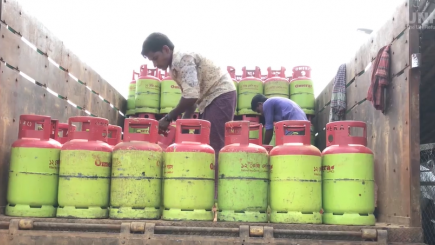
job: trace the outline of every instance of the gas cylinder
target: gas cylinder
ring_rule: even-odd
[[[246,66],[242,68],[243,72],[242,79],[238,84],[238,94],[237,99],[238,115],[258,115],[257,112],[252,111],[251,106],[251,102],[253,97],[257,94],[263,94],[263,83],[261,79],[261,72],[259,67],[256,67],[255,70],[246,70]]]
[[[322,156],[323,194],[323,206],[324,210],[323,219],[325,224],[350,225],[375,225],[375,218],[373,214],[375,206],[374,181],[374,159],[372,151],[367,147],[367,131],[365,122],[353,121],[339,121],[326,124],[326,143],[328,147],[323,151]],[[358,128],[363,130],[363,136],[351,136],[351,128]]]
[[[108,126],[108,119],[88,116],[69,117],[69,136],[68,141],[62,147],[60,156],[61,162],[59,173],[59,181],[58,198],[59,206],[57,210],[57,217],[92,218],[108,218],[108,212],[110,186],[111,158],[112,147],[107,144]],[[80,124],[75,131],[72,131],[72,124]]]
[[[56,139],[56,140],[62,144],[64,144],[66,143],[68,139],[68,135],[69,125],[66,123],[59,123],[58,128],[58,135]],[[77,127],[73,125],[73,130],[77,129],[75,128]]]
[[[132,115],[136,114],[135,109],[135,105],[136,87],[136,82],[135,75],[140,75],[133,70],[132,81],[130,82],[129,89],[128,97],[127,102],[127,109],[126,114],[127,116]]]
[[[289,81],[286,79],[285,74],[286,69],[282,66],[280,70],[274,70],[273,71],[271,67],[268,67],[268,74],[267,78],[264,83],[264,92],[265,96],[269,98],[272,97],[278,97],[289,98]]]
[[[133,126],[129,129],[131,134],[132,133],[147,133],[148,128],[142,129],[144,128]],[[138,113],[136,117],[133,118],[139,118],[156,119],[155,114],[147,113],[140,113],[139,115]],[[132,118],[134,117],[129,117]]]
[[[238,81],[236,79],[236,75],[235,68],[231,66],[227,66],[227,70],[231,77],[234,83],[236,90],[236,94],[238,94]],[[236,100],[236,105],[234,115],[238,115],[237,108],[237,98]]]
[[[302,77],[305,77],[311,79],[311,67],[307,66],[297,66],[292,69],[292,78],[294,79]]]
[[[51,119],[51,126],[50,139],[53,139],[59,142],[59,120],[55,119]],[[41,125],[40,130],[42,130],[42,126]]]
[[[297,103],[307,115],[315,115],[315,99],[313,87],[313,83],[310,77],[304,76],[306,75],[310,76],[311,68],[305,66],[301,67],[295,67],[293,70],[293,77],[290,83],[290,99]]]
[[[260,123],[260,117],[256,115],[243,115],[242,118],[243,121],[248,121],[255,124]],[[251,139],[255,139],[259,138],[260,132],[263,132],[255,129],[253,129],[249,131],[249,138]]]
[[[110,218],[115,219],[160,219],[161,212],[162,164],[163,153],[161,147],[157,144],[158,138],[158,121],[151,119],[137,118],[139,119],[126,119],[124,125],[124,141],[116,145],[112,154],[112,164],[111,189],[110,202],[111,206],[110,211]],[[129,133],[128,128],[132,126],[138,128],[147,129],[148,134],[136,133]]]
[[[108,129],[108,133],[107,142],[112,148],[122,141],[122,129],[120,126],[112,125],[109,124]]]
[[[213,220],[212,208],[214,204],[215,174],[214,169],[215,157],[215,153],[213,149],[209,144],[210,129],[211,123],[208,121],[197,119],[180,119],[176,121],[176,128],[175,143],[166,148],[164,159],[163,173],[164,199],[164,209],[162,219],[167,220],[198,220],[209,221]],[[190,129],[200,130],[198,134],[181,133]]]
[[[254,144],[249,144],[249,121],[233,121],[225,123],[225,145],[219,153],[218,186],[218,202],[219,212],[217,217],[219,221],[248,222],[267,222],[268,188],[268,178],[269,174],[268,155],[267,151],[264,147]]]
[[[262,133],[258,133],[261,132],[262,132],[263,126],[261,123],[250,122],[249,127],[249,143],[254,144],[261,146],[263,146],[263,142]],[[256,137],[251,137],[251,132],[257,132],[255,136]]]
[[[275,147],[275,127],[274,129],[273,134],[270,142],[269,145],[273,147],[274,145]],[[263,139],[265,136],[266,130],[263,126]]]
[[[159,76],[160,76],[158,68],[153,69],[147,68],[147,65],[142,65],[140,68],[140,74],[136,84],[135,111],[137,113],[159,113],[160,97],[160,81]]]
[[[57,194],[59,163],[61,144],[50,137],[52,127],[50,116],[28,115],[20,115],[18,138],[12,145],[8,185],[7,198],[6,215],[10,216],[43,217],[55,217],[57,202]]]
[[[319,150],[310,144],[310,121],[282,121],[275,124],[276,135],[276,146],[270,151],[270,190],[271,222],[276,223],[313,223],[318,224],[322,223],[322,195],[321,154]],[[298,132],[298,135],[292,134],[292,132]]]
[[[160,113],[162,114],[166,114],[173,110],[178,104],[180,100],[182,95],[181,90],[179,86],[171,77],[170,73],[166,72],[165,73],[163,80],[162,78],[161,86]]]

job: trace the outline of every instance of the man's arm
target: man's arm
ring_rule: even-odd
[[[274,125],[273,124],[274,114],[273,105],[270,103],[263,103],[263,113],[265,120],[265,130],[266,130],[263,142],[264,142],[265,145],[269,145],[271,140],[273,136],[273,129]]]
[[[182,97],[180,101],[176,107],[169,113],[168,112],[168,117],[173,120],[178,116],[183,113],[188,113],[193,114],[196,108],[195,104],[199,96],[199,84],[197,74],[196,66],[193,56],[185,55],[180,62],[179,67],[181,79],[180,84],[182,88]]]
[[[197,107],[197,105],[195,104],[189,108],[184,112],[183,119],[190,119],[194,113]]]

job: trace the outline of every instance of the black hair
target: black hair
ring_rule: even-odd
[[[264,103],[268,98],[266,97],[262,94],[257,94],[252,98],[251,103],[251,108],[253,111],[257,111],[256,110],[258,106],[258,103]]]
[[[142,49],[142,53],[141,51],[142,56],[145,56],[147,53],[152,52],[162,51],[164,45],[168,46],[172,51],[174,49],[174,45],[171,41],[165,34],[157,32],[153,32],[155,33],[152,33],[147,37],[143,43]]]

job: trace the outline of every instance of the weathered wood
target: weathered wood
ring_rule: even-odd
[[[390,67],[390,72],[391,76],[396,76],[406,68],[410,65],[410,55],[408,47],[404,49],[403,47],[407,47],[409,42],[409,29],[406,29],[392,44],[391,46],[390,53],[391,62]]]
[[[361,74],[355,78],[354,82],[351,83],[346,89],[347,110],[350,110],[367,97],[368,87],[369,89],[370,83],[372,70],[371,66],[367,71]],[[346,120],[351,120],[351,113],[346,114]]]

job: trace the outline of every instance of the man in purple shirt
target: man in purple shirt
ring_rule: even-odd
[[[251,106],[252,110],[257,112],[261,114],[265,119],[265,127],[266,131],[264,139],[264,144],[268,145],[272,138],[273,134],[274,122],[277,122],[287,120],[303,120],[308,121],[306,115],[302,109],[293,101],[289,99],[280,97],[276,97],[268,98],[261,94],[256,94],[253,98],[251,102]],[[296,133],[294,134],[299,134],[296,132],[292,132],[287,130],[285,135]]]

